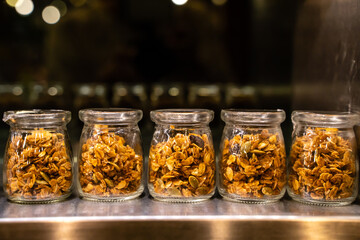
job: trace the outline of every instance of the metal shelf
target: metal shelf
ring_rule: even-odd
[[[218,197],[201,203],[187,204],[164,203],[152,200],[146,192],[139,198],[134,200],[122,202],[96,202],[81,200],[75,196],[63,202],[48,204],[25,205],[8,202],[3,195],[0,199],[0,239],[107,239],[111,238],[140,239],[238,239],[267,239],[271,238],[282,239],[360,239],[360,206],[358,202],[349,206],[339,207],[326,207],[300,204],[287,198],[277,203],[269,204],[244,204],[225,201]]]

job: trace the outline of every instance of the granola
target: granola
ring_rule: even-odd
[[[231,140],[225,139],[223,147],[222,156],[220,163],[221,185],[228,194],[235,194],[245,198],[261,198],[274,196],[280,194],[286,182],[286,169],[285,150],[284,145],[278,134],[271,134],[266,129],[257,134],[235,135]]]
[[[72,184],[72,166],[69,154],[67,152],[64,135],[61,133],[55,133],[42,129],[36,129],[27,134],[16,134],[11,137],[6,154],[7,161],[6,166],[6,189],[7,193],[11,199],[40,200],[47,200],[59,197],[70,193]]]
[[[82,151],[79,165],[80,185],[83,192],[87,194],[94,195],[102,197],[117,196],[134,193],[139,189],[141,182],[143,163],[143,159],[141,155],[137,154],[133,148],[126,144],[125,139],[113,132],[109,132],[106,126],[103,126],[95,130],[92,135],[82,146]]]
[[[177,133],[174,137],[170,137],[167,141],[161,142],[151,146],[149,156],[149,181],[153,186],[155,193],[166,196],[175,197],[193,197],[211,194],[214,190],[215,180],[215,171],[214,150],[206,134],[201,135],[193,133],[187,134]]]
[[[354,192],[354,182],[356,175],[355,154],[352,150],[352,145],[350,141],[345,139],[339,135],[338,129],[334,128],[307,128],[305,135],[296,138],[292,146],[290,161],[289,187],[293,194],[296,194],[306,198],[317,200],[332,200],[348,198],[352,196]]]

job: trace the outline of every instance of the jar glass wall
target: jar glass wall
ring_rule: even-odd
[[[156,124],[155,130],[151,144],[149,155],[149,169],[148,186],[151,196],[158,200],[176,202],[190,202],[206,200],[213,196],[215,189],[215,167],[216,169],[214,150],[209,122],[213,119],[214,111],[203,109],[167,109],[151,111],[151,118]]]
[[[72,161],[72,154],[67,132],[66,125],[71,120],[71,112],[60,110],[24,110],[22,111],[9,111],[4,113],[3,121],[10,125],[10,132],[5,152],[3,172],[4,192],[9,200],[17,202],[47,202],[63,200],[71,194],[73,180]]]
[[[276,201],[283,197],[285,192],[286,176],[286,155],[283,137],[280,125],[285,120],[285,112],[282,110],[243,110],[231,109],[229,110],[222,110],[221,117],[226,124],[224,128],[223,134],[220,146],[220,155],[218,165],[218,171],[219,175],[218,188],[220,194],[227,200],[253,203],[270,202]]]
[[[292,145],[289,164],[288,191],[289,195],[295,200],[306,203],[333,205],[345,205],[349,204],[355,200],[358,189],[358,164],[355,137],[353,127],[359,119],[358,115],[349,113],[327,112],[316,112],[294,111],[292,114],[292,120],[294,127]]]
[[[77,187],[80,197],[91,200],[114,201],[128,200],[138,197],[142,193],[144,188],[143,177],[143,154],[140,130],[137,124],[142,119],[142,110],[130,109],[113,108],[111,109],[84,109],[79,112],[79,117],[84,123],[80,143],[81,147],[79,156],[78,165]]]

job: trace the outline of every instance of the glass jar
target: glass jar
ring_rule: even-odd
[[[190,202],[206,200],[213,196],[215,188],[215,168],[216,168],[211,131],[209,127],[209,122],[212,121],[214,115],[213,111],[204,109],[167,109],[163,110],[157,110],[150,113],[151,118],[156,124],[155,130],[151,144],[149,155],[149,171],[148,186],[151,196],[157,200],[175,202]]]
[[[317,112],[295,111],[292,113],[293,131],[293,136],[288,173],[288,193],[294,200],[305,203],[321,204],[326,205],[345,205],[349,204],[355,200],[358,189],[358,166],[355,136],[353,128],[355,124],[359,119],[358,114],[335,112]]]
[[[59,201],[64,199],[71,194],[73,178],[72,169],[72,154],[66,128],[66,124],[71,120],[71,112],[60,110],[23,110],[21,111],[8,111],[4,113],[3,121],[10,125],[10,133],[5,152],[3,173],[4,183],[4,191],[8,199],[15,202],[40,202]]]
[[[282,132],[280,125],[285,119],[285,112],[282,110],[242,110],[230,109],[221,111],[221,119],[226,122],[220,146],[220,155],[218,165],[219,173],[218,190],[222,197],[227,200],[254,203],[263,203],[276,201],[283,197],[285,192],[286,178],[286,155],[284,142]]]
[[[114,201],[128,200],[138,197],[144,191],[143,176],[143,154],[141,136],[140,130],[137,124],[142,119],[142,111],[135,109],[118,108],[100,109],[84,109],[79,112],[80,120],[84,122],[80,143],[81,148],[79,155],[77,183],[77,187],[80,197],[91,200]]]

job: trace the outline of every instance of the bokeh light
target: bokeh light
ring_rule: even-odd
[[[58,94],[58,91],[56,87],[51,87],[48,89],[48,93],[50,96],[54,96]]]
[[[42,12],[42,17],[45,22],[49,24],[53,24],[57,23],[60,19],[60,13],[59,9],[58,9],[54,6],[46,6]]]
[[[81,86],[79,91],[80,95],[86,96],[89,95],[94,95],[90,93],[92,92],[92,91],[90,87],[86,85],[85,86]]]
[[[172,2],[176,5],[185,5],[183,4],[187,3],[188,0],[172,0]]]
[[[34,4],[33,4],[32,0],[20,0],[22,1],[17,1],[15,5],[15,8],[18,14],[26,16],[32,13],[34,8]]]
[[[173,96],[174,97],[179,95],[179,89],[176,87],[171,87],[168,92],[170,96]]]
[[[219,6],[223,5],[228,1],[226,0],[212,0],[212,3],[215,5]]]
[[[51,5],[52,6],[56,7],[59,11],[62,18],[67,12],[67,6],[64,1],[58,0],[56,0],[52,2]]]
[[[12,93],[16,96],[21,96],[19,95],[23,94],[23,89],[21,87],[17,86],[18,87],[14,87],[12,91]]]
[[[86,0],[70,0],[71,4],[76,7],[79,7],[85,4],[86,2]]]
[[[15,7],[16,3],[19,1],[24,1],[22,0],[6,0],[6,2],[9,6],[14,7]]]
[[[128,92],[126,88],[124,87],[122,87],[118,89],[117,90],[118,95],[124,97],[122,96],[126,96]]]
[[[104,95],[106,90],[104,86],[98,85],[95,87],[95,94],[99,96],[103,95],[103,93]]]

